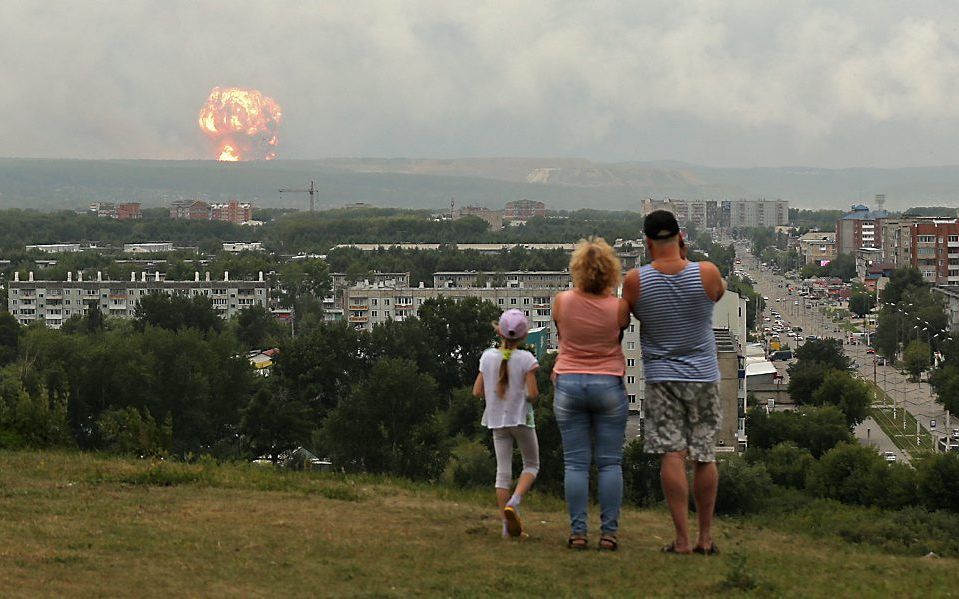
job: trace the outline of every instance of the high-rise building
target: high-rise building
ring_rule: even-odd
[[[838,254],[853,254],[858,248],[882,248],[881,221],[890,215],[883,210],[871,211],[868,207],[862,204],[852,206],[851,211],[838,220],[836,226],[836,245]]]
[[[779,199],[773,200],[760,199],[754,200],[739,199],[737,200],[727,200],[722,202],[722,212],[728,214],[728,226],[732,228],[747,228],[768,227],[773,228],[789,224],[789,206],[788,201]]]

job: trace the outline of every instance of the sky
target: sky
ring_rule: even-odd
[[[927,166],[959,163],[959,3],[912,1],[639,1],[475,2],[425,1],[127,1],[6,0],[0,6],[0,157],[208,159],[212,150],[196,124],[199,110],[213,86],[256,87],[283,106],[277,158],[380,157],[572,156],[607,162],[676,160],[713,166]]]

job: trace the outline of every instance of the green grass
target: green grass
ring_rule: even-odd
[[[825,510],[807,513],[797,531],[820,525],[820,535],[777,530],[776,520],[721,519],[714,535],[724,554],[714,558],[664,555],[658,549],[671,539],[671,525],[665,510],[624,510],[618,554],[566,550],[567,519],[560,499],[534,493],[523,503],[530,536],[525,542],[502,541],[489,490],[461,490],[372,476],[286,472],[244,465],[157,463],[76,453],[0,452],[0,576],[3,597],[64,596],[447,596],[484,597],[495,595],[574,596],[693,596],[748,592],[779,596],[941,596],[951,585],[957,563],[954,559],[924,560],[919,549],[898,555],[832,535],[822,521]]]

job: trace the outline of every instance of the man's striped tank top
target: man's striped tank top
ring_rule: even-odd
[[[644,265],[639,269],[640,285],[639,299],[632,308],[641,325],[641,341],[645,380],[649,383],[669,381],[718,382],[720,378],[715,338],[712,327],[714,302],[707,294],[702,282],[699,263],[691,261],[681,272],[671,275],[661,273],[650,265]]]

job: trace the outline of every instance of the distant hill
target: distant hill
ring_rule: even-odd
[[[731,198],[780,197],[801,208],[843,208],[883,192],[888,198],[887,208],[898,210],[920,205],[959,206],[959,166],[886,169],[858,168],[837,170],[801,167],[753,168],[714,168],[675,162],[601,163],[572,158],[387,159],[351,158],[243,163],[220,163],[209,161],[94,160],[0,159],[0,207],[26,207],[42,209],[82,208],[94,201],[137,200],[148,206],[167,205],[173,200],[197,197],[208,200],[236,198],[266,207],[307,207],[306,194],[278,194],[281,187],[306,187],[312,178],[320,188],[319,205],[325,207],[361,202],[384,206],[430,208],[447,208],[452,197],[456,203],[500,207],[507,201],[522,198],[541,200],[556,209],[594,208],[639,210],[645,197]]]

